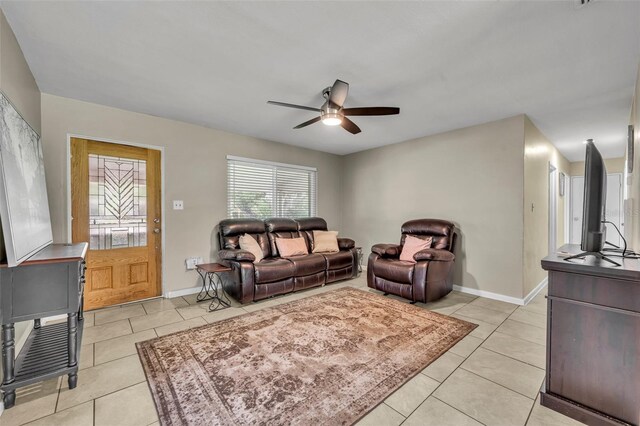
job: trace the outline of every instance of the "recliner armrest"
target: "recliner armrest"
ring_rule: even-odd
[[[398,258],[401,250],[401,246],[396,244],[375,244],[372,248],[372,252],[375,253],[384,258]]]
[[[438,249],[428,248],[429,249],[424,249],[418,252],[414,255],[414,260],[419,261],[423,261],[427,260],[432,261],[452,261],[455,259],[455,255],[447,250],[442,249]]]
[[[230,260],[251,262],[255,262],[255,256],[251,252],[244,250],[238,250],[240,249],[233,250],[230,249],[226,250],[220,250],[218,253],[219,258],[223,260]]]
[[[338,238],[337,241],[338,241],[338,245],[340,250],[347,250],[351,249],[355,247],[355,241],[351,239],[347,238]]]

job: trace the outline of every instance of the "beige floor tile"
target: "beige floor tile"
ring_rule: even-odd
[[[547,316],[527,310],[520,308],[510,315],[509,319],[516,321],[521,322],[535,326],[541,328],[547,328]]]
[[[449,350],[450,352],[463,357],[468,357],[476,348],[482,344],[483,340],[479,338],[467,335]]]
[[[458,369],[433,393],[435,397],[480,422],[489,425],[502,426],[520,426],[525,424],[534,401],[481,377],[462,369]]]
[[[134,332],[137,332],[150,329],[177,322],[184,321],[183,317],[175,310],[166,310],[164,311],[160,311],[155,313],[140,317],[131,318],[130,321]]]
[[[455,354],[451,352],[446,352],[424,369],[422,373],[440,382],[444,381],[466,358]]]
[[[124,306],[119,309],[115,309],[107,311],[99,312],[95,312],[95,325],[101,325],[112,322],[139,316],[146,315],[146,313],[142,305],[138,304],[136,305],[130,305]]]
[[[83,312],[84,323],[83,328],[87,328],[92,327],[96,324],[94,323],[95,317],[94,313],[90,312],[85,312],[84,314]]]
[[[452,314],[468,304],[471,300],[467,297],[457,294],[451,293],[443,298],[437,301],[424,304],[422,303],[417,303],[416,305],[434,312],[440,313],[444,315],[448,315]]]
[[[437,388],[440,383],[433,379],[422,374],[418,374],[389,396],[384,402],[392,408],[404,416],[408,416]]]
[[[56,402],[58,398],[58,391],[62,378],[56,378],[20,388],[16,392],[16,401],[15,406],[10,409],[6,409],[0,418],[0,424],[3,426],[9,426],[20,425],[54,413],[56,408]]]
[[[208,313],[203,316],[203,317],[207,323],[211,323],[225,319],[231,318],[240,315],[247,313],[244,309],[235,307],[231,307],[220,310]]]
[[[82,345],[84,345],[121,336],[132,333],[132,330],[128,319],[122,320],[102,325],[89,328],[83,331]]]
[[[153,400],[147,384],[148,383],[144,382],[105,396],[95,400],[95,426],[128,426],[147,425],[158,420],[158,418]]]
[[[540,345],[495,331],[482,345],[482,347],[507,356],[526,363],[542,369],[546,368],[545,361],[546,357],[545,346]]]
[[[498,311],[471,304],[469,304],[456,311],[457,314],[480,320],[489,323],[498,325],[504,321],[509,315],[508,313]]]
[[[553,410],[547,408],[540,405],[539,396],[536,400],[528,420],[527,426],[581,426],[584,424],[569,417],[563,415]]]
[[[95,365],[99,365],[110,361],[132,355],[137,353],[135,343],[155,338],[157,336],[154,330],[150,329],[116,338],[95,343],[94,356]]]
[[[180,315],[182,319],[187,320],[198,317],[202,316],[208,312],[208,304],[200,304],[196,305],[192,305],[184,307],[176,308],[176,310]]]
[[[63,410],[28,424],[30,426],[94,426],[94,412],[93,401],[89,401],[65,410]]]
[[[405,417],[385,404],[383,403],[379,405],[364,417],[355,425],[360,426],[396,426],[401,424],[405,419]]]
[[[459,291],[454,290],[450,292],[449,295],[456,296],[460,298],[464,298],[468,300],[468,302],[470,302],[478,298],[479,297],[468,293],[464,293]]]
[[[471,336],[483,339],[486,339],[498,326],[497,324],[493,324],[489,323],[473,318],[468,317],[455,313],[450,316],[469,322],[479,325],[470,333]]]
[[[207,322],[201,317],[192,318],[192,319],[170,324],[159,327],[155,329],[157,335],[162,336],[200,326],[207,324]]]
[[[546,329],[509,319],[507,319],[503,324],[498,327],[497,331],[501,333],[520,338],[541,345],[546,345]]]
[[[169,299],[165,298],[162,298],[147,302],[145,302],[142,304],[147,314],[155,313],[161,311],[173,309],[181,307],[189,306],[188,302],[182,298],[178,297]]]
[[[514,304],[496,300],[479,297],[470,303],[471,306],[477,306],[485,308],[490,309],[509,314],[513,312],[519,306]]]
[[[123,358],[83,370],[78,376],[78,384],[75,389],[69,390],[65,381],[60,392],[57,409],[59,411],[102,396],[144,381],[145,378],[143,370],[137,355],[133,355],[128,357]]]
[[[527,305],[521,307],[522,310],[524,310],[536,313],[543,315],[547,315],[547,301],[544,297],[540,300],[540,295],[530,301]]]
[[[544,370],[485,349],[481,347],[472,354],[460,367],[519,393],[532,399],[536,398],[544,378]]]
[[[94,364],[94,346],[95,345],[91,344],[81,346],[80,360],[79,369],[82,370],[86,368],[92,367]]]
[[[446,404],[431,395],[430,397],[419,406],[403,424],[403,426],[481,426],[483,425],[461,412]]]

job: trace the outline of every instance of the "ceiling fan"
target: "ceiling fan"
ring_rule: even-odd
[[[322,95],[326,100],[320,108],[316,108],[275,101],[268,101],[267,103],[280,106],[319,112],[319,116],[298,125],[293,129],[299,129],[320,121],[325,125],[334,126],[339,125],[352,134],[360,133],[361,129],[346,116],[365,116],[394,115],[399,114],[399,108],[395,107],[367,107],[345,108],[343,106],[348,94],[349,84],[338,79],[332,86],[326,88],[322,91]]]

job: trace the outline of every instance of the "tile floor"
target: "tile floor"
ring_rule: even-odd
[[[542,294],[524,307],[453,292],[440,301],[416,306],[479,324],[474,331],[393,394],[361,420],[360,425],[456,425],[579,425],[574,421],[539,405],[538,391],[543,383],[545,355],[546,302]],[[212,313],[207,312],[207,303],[195,304],[195,295],[170,299],[158,299],[85,313],[85,325],[78,387],[72,391],[68,389],[66,379],[51,380],[19,390],[15,407],[5,411],[0,418],[1,426],[28,425],[157,425],[156,412],[135,347],[136,342],[201,325],[345,286],[366,288],[365,274],[359,278],[244,306],[235,303],[230,308]]]

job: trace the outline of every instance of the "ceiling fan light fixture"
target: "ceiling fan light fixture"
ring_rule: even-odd
[[[322,115],[322,123],[328,126],[336,126],[341,124],[342,122],[342,118],[339,114],[335,113],[327,113]]]

